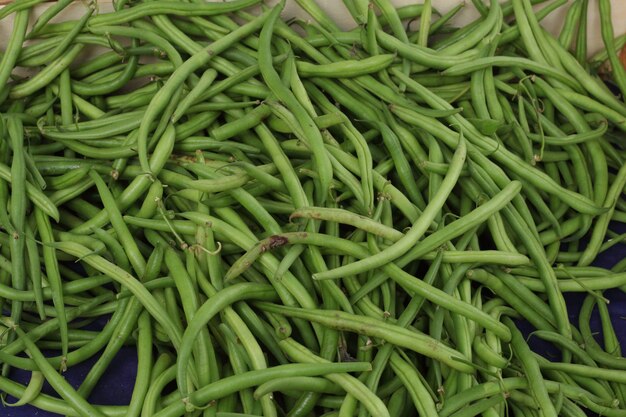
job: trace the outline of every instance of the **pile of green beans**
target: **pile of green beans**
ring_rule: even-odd
[[[626,73],[617,56],[624,38],[613,39],[610,1],[471,0],[481,16],[461,29],[448,24],[463,6],[441,14],[433,1],[396,8],[390,0],[342,0],[355,25],[344,30],[312,0],[295,0],[308,18],[281,20],[285,0],[265,6],[261,0],[203,1],[113,0],[114,11],[106,12],[96,3],[84,2],[77,20],[63,19],[69,0],[57,1],[34,20],[33,9],[42,0],[16,0],[0,10],[0,25],[12,19],[12,29],[0,60],[0,390],[17,403],[68,416],[341,417],[471,416],[580,417],[592,413],[613,417],[626,417],[626,365],[607,305],[607,290],[626,291],[626,258],[605,267],[592,266],[603,253],[626,239],[613,225],[626,222]],[[116,406],[93,404],[88,399],[124,345],[137,351],[137,372],[130,403]],[[587,11],[598,3],[605,51],[588,61],[586,34]],[[562,30],[556,39],[540,26],[541,19],[561,7],[567,7]],[[63,373],[90,359],[95,361],[78,387],[70,385]],[[565,301],[569,293],[586,293],[578,321],[573,323]],[[611,63],[615,95],[595,73],[603,61]],[[548,358],[528,344],[540,338],[558,353]],[[602,337],[596,340],[590,321],[595,308],[599,313]],[[16,369],[32,373],[27,385],[15,381]],[[534,329],[530,336],[521,332],[521,322]],[[41,391],[45,381],[57,395]],[[92,322],[106,322],[95,331]]]

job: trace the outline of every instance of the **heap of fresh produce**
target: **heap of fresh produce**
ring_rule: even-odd
[[[598,257],[625,238],[616,231],[626,220],[626,104],[626,74],[618,55],[625,38],[613,38],[610,0],[549,1],[534,10],[532,0],[473,1],[481,17],[460,29],[449,23],[462,6],[440,15],[435,1],[395,8],[390,0],[343,0],[355,24],[343,30],[313,0],[296,0],[309,18],[281,20],[284,1],[265,5],[259,0],[200,2],[114,0],[111,13],[92,3],[53,2],[35,21],[32,9],[42,0],[17,0],[0,10],[0,26],[12,19],[11,34],[0,57],[0,223],[1,391],[23,403],[66,416],[175,417],[184,415],[226,417],[470,416],[583,417],[588,412],[610,417],[626,417],[626,364],[610,319],[606,290],[626,290],[626,257],[613,265],[591,266]],[[129,405],[93,405],[89,396],[125,344],[137,348],[137,373]],[[605,51],[588,60],[586,37],[587,8],[599,6]],[[544,31],[539,21],[561,7],[568,9],[557,38]],[[64,377],[68,369],[97,357],[77,388]],[[541,338],[558,353],[549,357],[531,349],[528,342]],[[580,311],[568,311],[565,300],[573,293],[585,293]],[[596,309],[603,325],[599,339],[589,322]],[[79,20],[62,19],[66,7],[81,8]],[[14,381],[18,369],[32,372],[27,385]]]

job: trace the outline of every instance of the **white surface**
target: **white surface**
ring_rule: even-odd
[[[599,18],[597,0],[590,0],[588,31],[589,53],[593,54],[603,47],[600,33]],[[337,22],[346,28],[352,27],[354,23],[341,0],[316,0],[322,9]],[[626,32],[626,0],[612,0],[613,22],[616,37]],[[558,34],[568,7],[564,6],[547,17],[543,23],[551,32]],[[462,25],[475,19],[478,15],[470,0],[464,0],[466,5],[453,22],[456,25]],[[81,2],[76,2],[69,7],[54,21],[75,19],[83,14],[85,7]],[[0,48],[3,49],[10,35],[12,26],[12,17],[10,16],[0,21]],[[432,0],[433,7],[443,14],[458,4],[460,0]],[[285,19],[296,16],[304,17],[302,12],[294,1],[288,1],[284,13]],[[112,10],[111,1],[101,1],[100,6],[100,12],[108,12]],[[32,21],[51,3],[39,5],[31,17]],[[395,5],[400,6],[410,4],[414,4],[416,0],[391,0]],[[271,1],[267,3],[274,3],[277,1]],[[419,4],[423,0],[417,0]]]

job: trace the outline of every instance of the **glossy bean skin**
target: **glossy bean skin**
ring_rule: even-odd
[[[240,0],[228,5],[206,5],[202,6],[189,4],[179,9],[175,3],[164,1],[160,2],[149,7],[144,7],[122,10],[104,16],[94,17],[90,23],[95,26],[108,24],[125,23],[146,15],[153,14],[174,14],[179,13],[183,15],[206,15],[226,13],[247,7],[258,2],[258,0]]]
[[[556,411],[551,401],[549,400],[547,391],[544,380],[541,376],[538,363],[533,359],[531,350],[526,346],[522,336],[517,330],[513,330],[513,337],[512,341],[513,345],[513,349],[519,349],[523,351],[523,358],[521,358],[528,379],[529,387],[532,391],[538,406],[548,415],[552,414],[556,415]],[[511,322],[509,319],[509,326]]]
[[[178,329],[164,312],[162,308],[144,287],[140,285],[134,277],[125,271],[101,257],[92,255],[86,258],[95,268],[100,269],[111,276],[111,277],[126,286],[139,298],[150,313],[156,316],[163,325],[170,333],[173,343],[179,344],[181,335]],[[82,245],[69,242],[57,242],[54,246],[58,249],[74,256],[83,257],[90,254],[90,251]]]
[[[25,39],[29,15],[29,10],[20,10],[16,15],[10,40],[0,62],[0,81],[2,86],[5,90],[7,82],[18,58],[20,49]]]
[[[148,142],[148,132],[150,125],[155,117],[167,106],[169,96],[175,94],[175,90],[182,84],[187,75],[210,60],[213,55],[217,54],[225,49],[239,38],[251,33],[260,27],[268,17],[269,12],[262,15],[254,21],[221,39],[215,43],[207,50],[203,50],[195,54],[193,59],[187,61],[179,67],[168,81],[155,97],[151,100],[151,104],[146,111],[146,114],[141,123],[139,132],[138,147],[139,158],[143,169],[147,172],[152,172],[147,156]]]
[[[46,53],[38,56],[28,61],[28,65],[23,61],[23,65],[34,66],[39,66],[57,58],[66,50],[68,46],[72,44],[77,35],[81,32],[94,10],[94,7],[89,7],[87,11],[70,31],[65,34],[63,38],[53,49]]]
[[[620,65],[615,49],[613,41],[613,37],[614,37],[610,2],[604,0],[599,2],[599,8],[601,19],[601,33],[603,41],[606,47],[611,65],[615,67],[615,73],[614,77],[623,95],[626,90],[626,71],[622,65]]]
[[[435,218],[447,196],[451,191],[459,176],[466,156],[466,147],[465,142],[461,140],[457,149],[455,156],[451,162],[448,174],[442,183],[440,188],[429,204],[423,212],[419,219],[401,239],[387,249],[365,260],[361,261],[362,268],[358,268],[359,263],[354,263],[343,269],[336,269],[333,273],[329,272],[317,275],[317,279],[333,278],[343,274],[350,274],[363,272],[369,268],[374,268],[390,262],[406,253],[412,247],[417,243],[426,229]]]
[[[393,61],[395,56],[391,54],[386,54],[360,60],[356,61],[346,61],[323,65],[307,65],[306,63],[296,64],[299,75],[303,77],[328,77],[349,78],[380,71],[389,66]]]
[[[392,343],[402,345],[400,338],[405,335],[403,331],[398,328],[388,333],[381,329],[376,322],[363,319],[353,321],[347,314],[338,312],[330,312],[327,317],[326,312],[318,311],[312,311],[308,312],[304,310],[299,312],[294,309],[290,310],[281,307],[277,308],[273,306],[263,304],[262,306],[271,311],[280,312],[287,315],[304,318],[304,316],[313,317],[315,321],[319,321],[326,325],[336,326],[339,328],[354,329],[358,328],[369,336],[380,337]],[[445,361],[447,355],[460,357],[459,352],[449,352],[442,346],[441,357],[438,352],[428,352],[431,354],[436,355],[439,360]],[[407,344],[412,348],[426,354],[428,350],[422,351],[416,339],[415,341]],[[471,372],[471,368],[459,367],[460,371]],[[449,365],[454,366],[450,362]]]
[[[282,83],[279,78],[278,74],[274,69],[271,61],[270,42],[276,19],[279,17],[279,12],[284,5],[284,1],[280,6],[274,9],[272,16],[268,17],[268,24],[264,26],[259,38],[263,60],[259,63],[259,67],[261,74],[276,97],[285,103],[301,125],[304,134],[310,143],[314,158],[314,162],[318,170],[320,176],[319,181],[319,186],[316,192],[316,199],[321,202],[325,202],[327,193],[332,175],[332,167],[330,166],[328,157],[322,145],[323,140],[319,131],[315,126],[309,115],[293,95]]]
[[[27,181],[26,174],[26,163],[24,153],[24,139],[21,119],[11,117],[7,121],[7,130],[13,152],[11,163],[11,175],[12,179],[10,201],[8,208],[10,217],[10,223],[7,230],[10,234],[9,246],[11,257],[11,286],[18,290],[26,290],[26,214],[27,206],[26,185]],[[11,319],[16,325],[20,325],[22,305],[20,302],[14,302],[11,307]]]
[[[50,65],[46,67],[46,70],[39,73],[34,77],[18,85],[11,89],[10,96],[12,98],[22,98],[37,91],[50,83],[50,81],[56,77],[69,66],[69,65],[81,51],[85,45],[79,44],[75,44],[70,48],[69,52],[53,61]]]
[[[181,392],[187,394],[188,392],[186,381],[187,359],[190,354],[192,343],[200,329],[220,308],[220,304],[205,303],[197,312],[195,321],[193,321],[183,336],[184,342],[181,350],[179,354],[182,359],[177,367],[177,379]],[[247,293],[243,298],[260,299],[271,299],[275,297],[274,291],[269,287],[265,285],[247,284],[241,284],[241,289],[248,287]],[[236,299],[241,299],[242,294],[237,294],[240,288],[235,287],[225,292],[223,297],[220,297],[221,303],[231,304],[234,300],[230,301],[231,292]]]
[[[20,328],[16,328],[16,332],[24,341],[26,347],[48,380],[53,385],[55,389],[78,413],[89,414],[96,416],[104,416],[104,414],[94,408],[86,401],[78,396],[68,382],[48,363],[43,355],[26,333],[23,332]]]
[[[369,369],[369,364],[355,362],[350,364],[346,363],[341,364],[333,363],[320,365],[318,364],[313,365],[304,363],[300,363],[285,365],[280,365],[266,370],[252,371],[241,375],[228,377],[214,384],[204,387],[190,395],[189,402],[193,404],[206,404],[209,400],[222,398],[230,392],[237,392],[240,388],[257,385],[276,378],[294,376],[314,376],[327,374],[344,370],[365,370]],[[180,415],[184,410],[185,405],[181,402],[176,402],[154,415],[162,417]]]

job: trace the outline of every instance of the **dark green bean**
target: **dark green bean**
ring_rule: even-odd
[[[598,4],[600,16],[600,24],[602,39],[604,43],[613,72],[613,77],[619,88],[623,96],[626,95],[626,70],[620,61],[615,49],[614,38],[614,33],[612,19],[613,19],[611,3],[607,0],[600,0]]]

